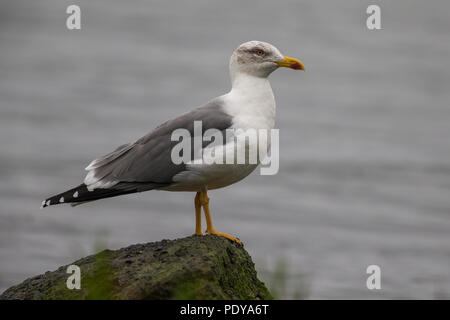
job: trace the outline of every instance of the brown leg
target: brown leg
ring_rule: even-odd
[[[209,198],[206,191],[199,191],[201,192],[197,193],[199,195],[199,199],[204,211],[206,219],[207,227],[206,233],[224,237],[233,241],[241,245],[242,245],[242,242],[237,238],[231,235],[224,233],[216,232],[213,226],[209,208]]]
[[[195,204],[196,224],[196,228],[195,233],[197,235],[203,235],[202,231],[201,230],[201,207],[200,196],[200,192],[197,192],[194,202]]]

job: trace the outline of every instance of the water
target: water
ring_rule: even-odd
[[[78,184],[84,177],[83,169],[90,160],[141,136],[160,123],[229,90],[227,65],[230,54],[241,42],[256,39],[273,43],[286,55],[300,58],[306,65],[307,73],[279,70],[270,77],[278,104],[277,117],[281,146],[280,173],[275,176],[261,176],[256,173],[236,185],[210,193],[215,229],[238,235],[254,259],[262,278],[270,283],[279,260],[287,265],[287,287],[281,297],[336,298],[450,298],[450,109],[449,104],[450,64],[449,1],[399,1],[382,4],[382,31],[368,31],[365,27],[365,10],[369,1],[261,1],[248,3],[199,1],[188,5],[181,1],[78,1],[82,10],[82,31],[65,30],[65,9],[70,2],[47,0],[37,2],[18,0],[3,3],[0,13],[0,291],[16,283],[96,251],[97,242],[114,249],[136,243],[186,236],[194,232],[193,194],[156,191],[106,200],[74,208],[60,206],[38,210],[43,198]],[[382,269],[382,290],[372,292],[366,288],[366,268],[375,263]]]

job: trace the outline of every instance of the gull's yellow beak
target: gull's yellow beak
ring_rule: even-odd
[[[301,70],[305,71],[305,68],[302,62],[297,59],[289,57],[283,56],[284,58],[284,60],[278,61],[273,61],[280,67],[286,67],[291,68],[297,70]]]

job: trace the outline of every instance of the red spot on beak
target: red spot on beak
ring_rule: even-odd
[[[302,70],[303,68],[301,64],[297,62],[296,62],[290,66],[292,67],[290,68],[297,70]]]

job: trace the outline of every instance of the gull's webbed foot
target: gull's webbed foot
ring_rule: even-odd
[[[208,231],[207,229],[206,233],[209,234],[211,234],[226,238],[234,242],[235,242],[240,245],[243,246],[243,243],[237,237],[224,233],[213,231]]]

